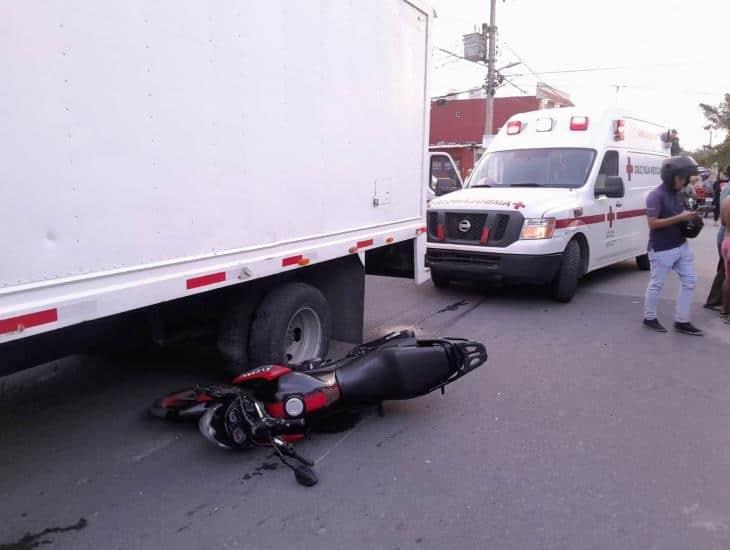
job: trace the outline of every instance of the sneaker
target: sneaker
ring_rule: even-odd
[[[661,333],[666,333],[667,329],[663,326],[661,324],[657,319],[644,319],[643,325],[650,330]]]
[[[703,331],[699,329],[689,322],[675,322],[674,326],[677,331],[683,333],[696,336],[703,336]]]

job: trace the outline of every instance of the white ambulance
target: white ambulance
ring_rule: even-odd
[[[648,228],[645,216],[645,200],[648,193],[659,184],[660,164],[669,154],[665,126],[654,124],[615,110],[592,112],[571,108],[539,111],[515,115],[505,124],[473,171],[464,189],[433,200],[428,211],[428,241],[426,264],[436,287],[446,286],[452,280],[469,279],[519,282],[550,285],[553,297],[560,301],[571,301],[581,276],[596,269],[634,257],[640,269],[648,269],[647,245]]]

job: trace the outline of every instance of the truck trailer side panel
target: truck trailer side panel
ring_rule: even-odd
[[[0,84],[1,208],[0,322],[56,309],[54,328],[176,298],[214,286],[232,284],[394,242],[415,238],[422,224],[426,181],[428,14],[418,4],[399,0],[371,2],[197,2],[187,1],[103,3],[80,0],[58,5],[32,0],[0,6],[0,71],[9,77]],[[22,327],[17,331],[0,331],[0,343],[19,337],[21,330],[42,331],[47,323]]]

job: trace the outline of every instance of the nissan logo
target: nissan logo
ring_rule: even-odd
[[[465,219],[459,222],[458,227],[459,231],[463,233],[467,233],[471,228],[471,224],[469,220]]]

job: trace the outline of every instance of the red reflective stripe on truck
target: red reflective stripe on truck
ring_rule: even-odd
[[[297,255],[295,256],[294,256],[282,259],[282,266],[285,267],[296,265],[301,261],[304,259],[303,255]]]
[[[361,241],[357,242],[357,248],[362,248],[371,246],[375,243],[373,239],[368,239]]]
[[[189,279],[186,282],[186,286],[188,290],[208,285],[217,283],[222,282],[226,280],[226,276],[225,272],[216,273],[202,276]]]
[[[10,333],[45,324],[58,321],[58,314],[57,309],[53,309],[45,310],[38,312],[22,315],[6,319],[0,319],[0,334]]]
[[[646,216],[646,209],[636,209],[638,210],[621,211],[617,212],[616,219],[623,219],[635,217]]]
[[[560,219],[556,221],[556,229],[560,229],[570,227],[576,225],[588,225],[592,224],[605,222],[606,218],[605,214],[600,214],[598,215],[586,216],[571,218],[564,219]]]

